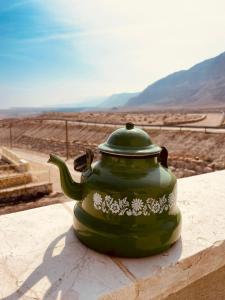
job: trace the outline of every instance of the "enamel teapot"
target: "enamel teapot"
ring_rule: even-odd
[[[74,229],[79,240],[89,247],[97,251],[111,255],[130,257],[141,257],[159,253],[167,249],[179,239],[181,228],[181,213],[176,204],[176,178],[168,167],[167,162],[168,153],[165,147],[160,147],[152,143],[148,134],[143,130],[136,127],[131,123],[127,123],[125,127],[115,130],[108,138],[106,142],[98,146],[101,155],[101,159],[93,163],[93,152],[88,149],[85,155],[77,157],[74,162],[74,170],[82,172],[81,183],[74,182],[64,161],[51,153],[49,161],[59,167],[62,190],[67,196],[77,201],[74,210]]]

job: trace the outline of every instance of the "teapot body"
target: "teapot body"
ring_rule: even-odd
[[[176,178],[169,169],[167,163],[168,152],[166,148],[153,144],[147,132],[131,123],[127,123],[125,127],[117,129],[108,137],[107,141],[97,146],[101,154],[101,159],[93,164],[93,152],[88,148],[85,154],[76,158],[74,162],[74,170],[82,172],[81,184],[74,181],[64,161],[55,155],[50,155],[49,162],[55,164],[59,169],[62,189],[67,196],[78,201],[74,209],[74,227],[77,237],[87,246],[100,252],[112,255],[128,257],[141,257],[159,253],[167,249],[179,239],[181,228],[181,214],[176,203]]]
[[[92,172],[84,179],[83,192],[83,199],[75,205],[74,212],[74,227],[76,234],[81,241],[89,247],[103,253],[119,256],[132,257],[142,257],[158,253],[167,249],[179,239],[181,227],[181,215],[176,203],[176,178],[169,169],[161,165],[156,156],[133,157],[107,154],[103,152],[100,160],[92,164]]]

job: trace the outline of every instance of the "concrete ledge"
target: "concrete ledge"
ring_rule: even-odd
[[[13,151],[8,149],[9,148],[3,147],[2,150],[2,160],[6,160],[4,161],[8,162],[13,165],[15,169],[19,172],[23,173],[24,172],[28,172],[29,170],[29,164],[26,160],[22,159],[16,155]]]
[[[136,280],[133,285],[122,289],[113,293],[104,296],[99,299],[103,300],[114,300],[121,299],[119,300],[154,299],[165,299],[173,293],[176,293],[187,287],[198,280],[216,271],[225,266],[225,241],[220,241],[202,251],[177,263],[166,268],[162,268],[152,276]],[[213,299],[217,299],[215,293]]]
[[[225,224],[224,220],[225,202],[225,171],[216,172],[180,179],[178,183],[178,204],[182,211],[183,219],[182,237],[172,248],[162,254],[147,258],[137,259],[128,259],[105,256],[90,250],[80,243],[74,235],[72,227],[73,202],[64,203],[1,216],[0,221],[0,238],[1,242],[0,263],[0,280],[1,284],[0,297],[6,300],[21,299],[65,299],[94,300],[98,299],[111,300],[128,300],[166,299],[172,294],[181,291],[193,283],[225,266]],[[214,290],[213,299],[220,299]],[[205,299],[209,299],[201,292]]]
[[[185,288],[177,292],[173,293],[168,297],[167,296],[166,300],[185,300],[183,299],[190,300],[220,300],[224,299],[225,291],[225,266],[205,276],[200,279],[189,285]]]

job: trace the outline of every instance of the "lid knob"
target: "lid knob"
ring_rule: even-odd
[[[129,130],[130,130],[134,128],[134,124],[132,122],[128,122],[127,124],[126,122],[126,129]]]

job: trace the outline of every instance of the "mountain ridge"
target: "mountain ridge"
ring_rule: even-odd
[[[186,70],[182,70],[168,75],[156,81],[148,86],[136,96],[128,100],[125,106],[150,106],[152,105],[157,106],[166,105],[170,106],[177,105],[187,105],[185,106],[194,105],[205,106],[219,104],[225,104],[225,51],[214,58],[210,58],[199,63]]]

